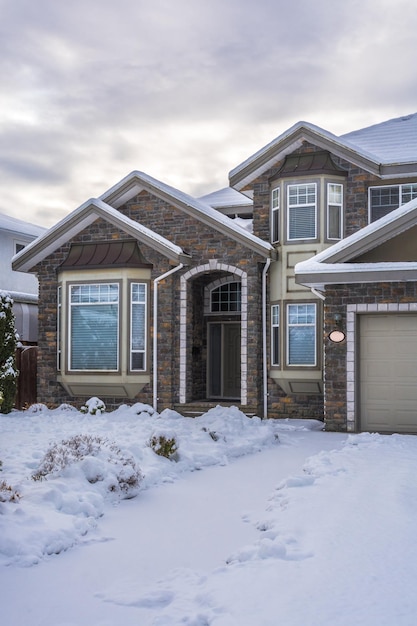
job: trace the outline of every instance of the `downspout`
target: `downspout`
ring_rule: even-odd
[[[266,277],[272,259],[268,258],[263,269],[262,278],[262,332],[263,354],[263,419],[267,419],[268,397],[268,384],[267,361],[267,300]]]
[[[180,264],[156,278],[153,281],[154,286],[153,295],[153,311],[154,315],[153,332],[153,407],[155,411],[157,411],[158,401],[157,389],[158,371],[158,355],[157,357],[158,341],[157,335],[158,329],[158,283],[170,275],[182,269],[185,264],[181,263]]]

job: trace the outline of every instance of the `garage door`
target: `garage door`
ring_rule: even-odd
[[[417,433],[417,316],[413,314],[378,314],[374,315],[361,315],[359,319],[359,368],[360,390],[360,430],[365,431]]]

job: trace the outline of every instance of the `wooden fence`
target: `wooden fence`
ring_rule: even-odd
[[[16,351],[16,364],[19,374],[16,399],[15,404],[15,409],[22,409],[37,402],[37,346],[24,346]]]

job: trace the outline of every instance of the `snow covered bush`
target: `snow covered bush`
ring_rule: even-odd
[[[12,409],[14,405],[17,388],[18,371],[16,368],[16,362],[15,355],[18,342],[18,336],[15,329],[15,320],[12,308],[13,300],[6,292],[0,291],[0,412],[5,413],[9,413]]]
[[[174,435],[171,433],[161,432],[159,433],[155,433],[150,437],[149,445],[154,452],[158,455],[166,458],[175,460],[177,456],[178,446],[177,442]]]
[[[17,502],[20,496],[16,490],[4,481],[0,481],[0,502]]]
[[[96,415],[100,415],[106,411],[106,407],[103,401],[96,397],[92,397],[81,407],[80,412],[85,414]]]
[[[100,483],[105,486],[107,491],[123,493],[127,497],[133,497],[137,492],[143,478],[143,474],[130,453],[121,450],[116,444],[103,437],[79,434],[52,446],[46,453],[37,470],[32,476],[33,480],[38,481],[45,479],[49,476],[63,475],[76,465],[90,484]]]

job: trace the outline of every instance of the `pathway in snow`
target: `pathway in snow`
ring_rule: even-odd
[[[8,626],[123,626],[138,625],[137,608],[104,601],[124,591],[137,596],[138,589],[149,587],[175,569],[189,568],[203,573],[224,564],[228,556],[244,545],[255,541],[259,534],[252,521],[263,517],[268,497],[279,482],[291,474],[300,472],[306,458],[320,451],[339,448],[346,438],[342,433],[302,432],[280,433],[281,445],[236,460],[226,466],[209,468],[185,475],[177,481],[144,491],[134,500],[122,502],[106,514],[99,527],[99,541],[83,545],[30,568],[7,568],[7,576],[2,577],[2,623]],[[164,598],[149,596],[149,605],[164,604]]]

